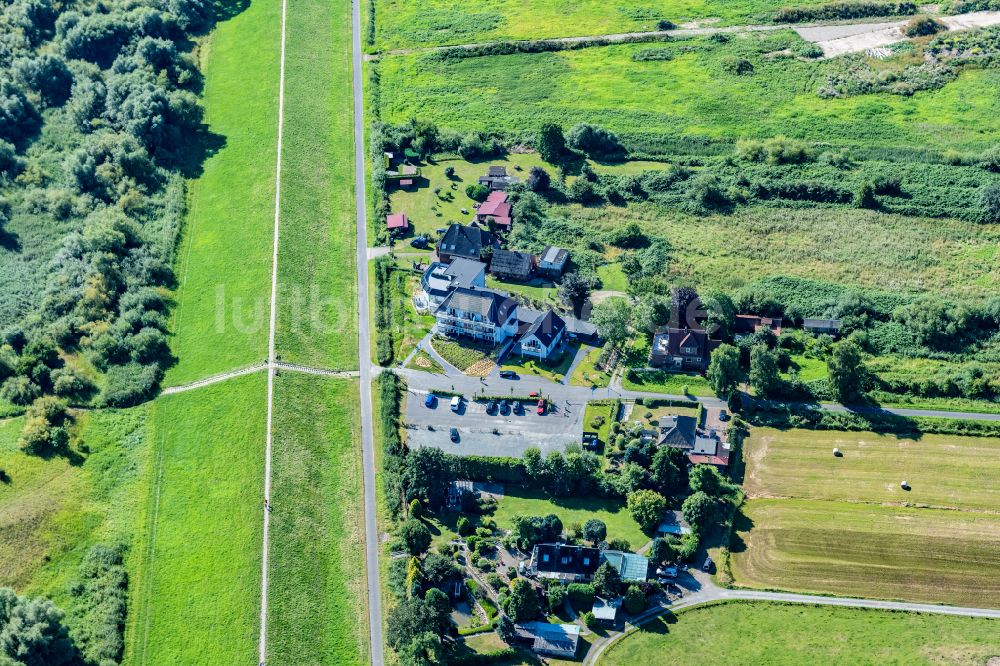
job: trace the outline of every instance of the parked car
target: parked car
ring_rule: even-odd
[[[430,408],[434,407],[436,401],[436,397],[433,393],[429,393],[426,397],[424,403],[425,403],[425,407]]]
[[[506,379],[517,379],[518,376],[516,372],[512,370],[502,370],[498,373],[500,377]]]
[[[454,396],[451,401],[450,405],[452,412],[458,412],[460,408],[461,404],[461,398],[458,396]]]
[[[673,579],[677,577],[678,573],[677,567],[661,567],[656,570],[657,575],[663,578]]]
[[[704,572],[711,572],[713,565],[713,561],[711,557],[706,557],[705,561],[702,568]]]
[[[450,438],[452,442],[459,442],[459,432],[457,428],[453,427],[450,430]]]
[[[544,415],[546,408],[546,403],[544,399],[539,399],[537,403],[537,415]]]
[[[424,249],[428,247],[429,239],[425,236],[421,235],[415,237],[410,241],[410,245],[415,248],[420,249]]]
[[[719,415],[719,420],[724,422],[729,420],[730,418],[729,414],[728,414],[727,410],[723,409],[721,409]]]
[[[499,412],[502,414],[506,414],[508,411],[508,404],[507,400],[501,400],[500,404],[499,405]]]
[[[487,414],[493,414],[497,406],[495,400],[489,400],[486,406],[486,410]]]
[[[533,392],[529,393],[529,397],[534,398],[535,398],[539,397],[539,393],[536,391],[531,391]]]
[[[521,415],[524,413],[524,409],[523,404],[519,401],[515,401],[513,404],[513,410],[514,414]]]

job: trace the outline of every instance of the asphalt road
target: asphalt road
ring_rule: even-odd
[[[365,180],[364,106],[362,88],[362,64],[360,0],[352,0],[352,69],[355,175],[357,289],[358,305],[361,427],[365,526],[365,546],[368,601],[367,611],[370,641],[370,661],[373,666],[382,666],[384,662],[381,603],[379,577],[374,445],[371,388],[372,361],[370,351],[367,215]]]

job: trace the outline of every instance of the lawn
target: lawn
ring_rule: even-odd
[[[357,368],[357,320],[354,191],[354,156],[350,48],[350,1],[324,2],[309,0],[288,14],[279,265],[277,351],[284,361],[336,369]]]
[[[661,370],[654,370],[646,371],[638,369],[633,371],[625,373],[622,379],[622,387],[629,390],[660,393],[679,396],[686,395],[693,396],[714,397],[714,393],[703,376],[692,374],[673,373]]]
[[[445,369],[432,357],[422,350],[418,350],[410,360],[406,367],[410,369],[418,370],[438,374],[443,374]]]
[[[482,0],[457,5],[451,0],[433,0],[417,5],[400,0],[378,0],[375,7],[378,24],[376,46],[380,49],[518,39],[530,39],[655,30],[660,19],[668,19],[678,24],[711,18],[707,23],[728,25],[767,22],[775,9],[789,4],[772,0],[741,0],[723,3],[706,0],[649,0],[640,5],[627,4],[611,5],[595,0],[534,0],[529,3],[499,3]],[[821,0],[805,0],[794,5],[816,4]]]
[[[474,343],[466,340],[457,340],[435,337],[431,342],[433,349],[446,361],[467,374],[474,375],[486,375],[495,365],[491,359],[494,350],[492,347]]]
[[[492,275],[487,275],[486,287],[516,294],[523,296],[542,307],[554,308],[561,303],[558,293],[558,286],[550,281],[538,278],[526,283],[505,281],[494,278]]]
[[[649,539],[633,519],[622,501],[614,499],[590,498],[553,498],[530,489],[507,486],[494,516],[499,527],[509,529],[511,525],[511,519],[514,514],[543,516],[553,512],[558,516],[567,530],[572,523],[583,523],[590,518],[600,519],[607,525],[608,539],[626,539],[634,549],[639,548],[647,543]]]
[[[141,568],[131,577],[126,664],[196,663],[226,665],[256,662],[260,621],[266,382],[263,372],[200,388],[196,391],[160,397],[151,405],[148,434],[152,441],[154,462],[145,509],[146,524],[135,548],[142,558]]]
[[[1000,593],[1000,585],[990,573],[1000,566],[1000,517],[994,512],[1000,500],[1000,439],[929,435],[914,440],[870,433],[755,428],[744,444],[747,467],[744,486],[749,499],[735,523],[731,567],[736,584],[745,586],[971,605],[989,605]],[[843,456],[833,456],[833,448],[839,448]],[[905,479],[911,490],[899,487]]]
[[[366,584],[365,577],[361,453],[356,443],[359,439],[358,385],[354,382],[284,372],[275,381],[275,433],[272,475],[269,580],[268,664],[367,664]]]
[[[603,265],[599,267],[597,272],[602,282],[601,290],[624,292],[627,290],[628,284],[627,279],[622,271],[620,264],[616,262]],[[653,166],[653,171],[657,168]],[[661,164],[658,168],[662,168]]]
[[[793,371],[797,372],[801,381],[806,382],[821,379],[826,379],[828,375],[827,364],[825,360],[808,357],[804,355],[793,355],[790,359],[791,363],[789,368],[790,372],[784,375],[787,379]]]
[[[199,50],[205,80],[204,101],[208,129],[219,137],[222,147],[204,163],[203,174],[189,183],[188,208],[175,271],[178,277],[177,306],[173,315],[171,348],[179,363],[168,371],[164,385],[177,385],[266,359],[274,210],[280,23],[280,3],[273,0],[258,1],[232,19],[219,24],[207,42]]]
[[[544,378],[556,383],[561,383],[570,367],[579,348],[575,343],[564,350],[558,357],[546,360],[540,360],[512,353],[505,358],[501,368],[505,370],[513,370],[523,376],[532,376]]]
[[[584,429],[590,431],[596,431],[600,442],[605,445],[609,443],[608,441],[611,423],[615,421],[616,413],[618,410],[618,401],[603,401],[596,401],[588,402],[585,409],[584,420]],[[599,417],[603,417],[603,421],[595,427],[594,420]]]
[[[573,372],[570,379],[572,385],[582,386],[605,387],[610,383],[611,376],[609,372],[598,370],[595,366],[602,352],[602,348],[596,347],[594,348],[588,348],[585,355]]]
[[[755,428],[744,444],[748,467],[744,487],[750,497],[792,497],[806,499],[857,501],[995,512],[1000,503],[1000,438],[924,435],[917,440],[868,432],[819,431],[798,429],[780,431],[768,428]],[[905,492],[899,485],[904,479],[912,488]],[[831,455],[834,448],[840,448],[842,458]]]
[[[70,611],[75,599],[69,596],[69,584],[75,579],[81,559],[94,544],[131,546],[142,514],[141,499],[146,493],[148,452],[145,428],[147,408],[143,406],[124,410],[105,410],[76,413],[73,427],[72,456],[39,457],[23,453],[17,443],[23,424],[21,417],[0,421],[0,468],[4,473],[4,481],[0,485],[0,587],[13,587],[17,592],[50,596],[63,610]]]
[[[988,619],[790,604],[732,602],[694,608],[653,620],[609,649],[599,662],[608,666],[661,663],[663,655],[670,654],[670,662],[681,665],[723,664],[727,663],[796,665],[808,663],[861,664],[983,664],[996,653],[996,621]]]
[[[993,607],[1000,596],[1000,580],[994,575],[1000,565],[1000,517],[994,513],[915,508],[846,502],[788,499],[754,499],[747,502],[735,520],[730,565],[737,586],[936,603]]]

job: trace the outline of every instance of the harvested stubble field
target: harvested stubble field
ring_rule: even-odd
[[[871,433],[794,430],[782,431],[760,428],[745,442],[747,502],[736,519],[730,568],[737,584],[741,586],[979,606],[993,605],[1000,594],[1000,584],[992,574],[1000,564],[1000,517],[998,513],[1000,444],[997,439],[925,435],[916,441]],[[911,485],[909,492],[899,487],[904,479]],[[834,447],[841,449],[842,457],[833,456]]]

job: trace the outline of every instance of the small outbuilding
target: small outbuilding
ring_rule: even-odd
[[[404,213],[395,213],[387,215],[386,226],[390,234],[403,234],[407,231],[409,227],[407,215]]]

